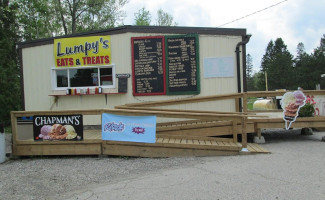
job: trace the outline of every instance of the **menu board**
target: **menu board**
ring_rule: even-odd
[[[127,93],[127,82],[128,78],[118,78],[118,93]]]
[[[133,96],[148,95],[162,95],[166,94],[166,89],[165,66],[165,60],[164,37],[162,36],[151,36],[147,37],[139,37],[131,38],[132,46],[132,54],[133,86]]]
[[[200,92],[199,67],[199,55],[198,51],[199,44],[198,35],[176,35],[174,36],[165,36],[166,44],[166,54],[167,80],[168,84],[167,89],[167,94],[197,94]]]

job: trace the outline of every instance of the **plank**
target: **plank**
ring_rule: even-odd
[[[177,139],[173,138],[170,138],[169,143],[175,143],[175,140]]]
[[[271,152],[265,149],[259,145],[255,143],[251,143],[251,146],[255,148],[253,149],[256,149],[257,152],[265,153],[269,153]]]
[[[209,150],[197,149],[175,148],[153,147],[136,147],[132,146],[114,145],[110,145],[108,146],[104,146],[102,152],[103,150],[103,155],[114,155],[125,156],[146,157],[166,157],[193,156],[216,156],[239,155],[239,151],[229,151],[215,150],[211,149]]]
[[[162,143],[163,139],[164,138],[157,138],[156,142],[158,143]]]
[[[48,155],[101,155],[101,144],[74,144],[76,145],[68,144],[60,144],[52,145],[54,144],[50,145],[13,145],[13,155],[18,156],[27,156]]]
[[[177,140],[175,137],[175,143],[181,144],[179,143],[181,143],[181,139],[177,138]]]
[[[199,143],[200,145],[199,140],[193,139],[193,144],[195,144],[199,145]]]
[[[206,145],[206,144],[205,140],[198,140],[199,144],[202,145]]]

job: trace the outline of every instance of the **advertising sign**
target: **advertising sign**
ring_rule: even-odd
[[[33,118],[33,124],[34,140],[37,141],[61,140],[65,140],[69,141],[74,140],[83,140],[83,119],[82,115],[55,115],[47,116],[35,115]]]
[[[93,36],[91,37],[79,37],[56,39],[54,41],[54,49],[55,67],[75,67],[88,66],[107,65],[111,64],[111,45],[110,36]]]
[[[298,116],[300,108],[304,106],[306,101],[306,97],[303,92],[302,92],[298,90],[293,92],[288,92],[284,94],[281,102],[281,106],[283,110],[283,118],[285,122],[286,131],[287,130],[288,130],[293,122],[295,122]]]
[[[122,116],[104,113],[102,116],[102,140],[124,141],[133,142],[155,143],[156,139],[156,116]]]

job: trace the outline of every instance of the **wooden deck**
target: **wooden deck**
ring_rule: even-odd
[[[108,141],[101,141],[101,130],[84,130],[84,141],[34,141],[32,138],[24,140],[20,140],[15,144],[13,146],[13,155],[20,156],[49,155],[114,155],[125,156],[148,157],[163,157],[186,156],[206,156],[229,155],[239,155],[243,145],[239,143],[227,138],[202,137],[190,136],[185,137],[183,136],[157,136],[156,143],[142,143],[130,142]],[[248,143],[248,149],[250,154],[257,153],[271,153],[259,145]]]
[[[286,92],[282,91],[258,91],[256,92],[249,92],[187,98],[149,102],[144,102],[117,106],[113,109],[72,110],[50,111],[15,111],[11,113],[11,117],[13,137],[13,155],[27,155],[31,156],[36,155],[110,155],[129,156],[152,157],[190,156],[236,155],[241,154],[241,149],[248,148],[249,154],[256,153],[270,153],[259,145],[247,143],[247,133],[256,133],[261,137],[261,129],[266,128],[284,128],[285,124],[281,112],[269,113],[252,113],[247,111],[247,106],[239,107],[240,100],[243,105],[247,105],[248,97],[260,97],[281,96]],[[156,143],[151,144],[145,143],[106,141],[101,140],[101,130],[84,130],[84,141],[34,141],[32,127],[17,127],[17,118],[26,116],[43,115],[69,115],[80,114],[84,116],[96,116],[99,118],[104,113],[131,116],[154,116],[165,121],[174,121],[165,123],[158,123],[156,129]],[[221,112],[217,111],[169,109],[161,107],[183,104],[201,103],[211,101],[227,100],[230,99],[236,101],[235,112]],[[299,118],[290,126],[294,128],[317,127],[325,128],[325,117],[317,116],[308,118]],[[320,91],[304,91],[305,94],[314,95],[325,95],[325,90]],[[238,135],[242,138],[239,144]],[[102,123],[98,121],[94,123],[98,125]]]

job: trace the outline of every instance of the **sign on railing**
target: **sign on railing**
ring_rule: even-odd
[[[33,118],[33,123],[34,141],[42,141],[47,140],[45,141],[58,140],[83,140],[83,119],[82,115],[54,115],[50,116],[36,115]]]

